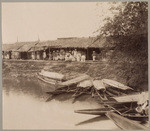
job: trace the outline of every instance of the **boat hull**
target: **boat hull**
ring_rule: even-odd
[[[141,124],[140,123],[140,122],[132,120],[131,120],[120,115],[116,113],[112,112],[107,112],[106,114],[108,118],[112,120],[119,128],[127,130],[146,130],[149,128],[145,126]]]
[[[48,92],[55,91],[58,87],[59,89],[59,85],[57,85],[57,83],[58,81],[53,79],[49,79],[45,77],[40,76],[42,75],[37,74],[38,82],[43,92]]]

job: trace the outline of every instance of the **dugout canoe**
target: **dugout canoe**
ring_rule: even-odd
[[[112,107],[113,108],[105,107],[104,108],[90,109],[75,110],[74,112],[77,113],[81,114],[94,115],[105,115],[106,113],[111,111],[112,112],[118,113],[120,115],[124,117],[128,118],[132,120],[141,121],[148,121],[148,115],[141,115],[137,113],[128,113],[130,114],[126,113],[128,114],[122,113],[127,111],[130,109],[120,108],[116,108],[116,109]]]
[[[96,115],[106,115],[104,114],[111,110],[110,108],[105,108],[104,106],[104,108],[90,109],[88,109],[76,110],[73,112],[81,114]]]
[[[62,87],[70,86],[76,84],[80,83],[81,82],[86,80],[90,80],[91,79],[89,75],[88,75],[85,74],[81,75],[70,80],[69,80],[59,83],[55,84],[57,85],[57,84],[61,86]]]
[[[65,75],[64,75],[60,73],[55,72],[51,72],[43,70],[40,70],[42,71],[38,74],[44,77],[51,78],[49,79],[57,80],[61,81],[66,80]]]
[[[73,112],[81,114],[96,115],[104,115],[108,112],[110,111],[114,111],[114,109],[107,107],[101,107],[103,108],[92,109],[88,109],[76,110]],[[120,109],[122,108],[118,109],[118,111],[121,111],[126,109]]]
[[[65,87],[72,87],[70,86],[75,85],[85,80],[89,80],[90,78],[91,77],[85,74],[78,76],[70,80],[60,81],[60,80],[47,77],[44,76],[38,73],[37,74],[37,78],[45,84],[41,85],[43,90],[45,91],[43,92],[50,92],[54,90],[59,89]],[[52,89],[53,87],[53,90]]]
[[[138,93],[134,94],[121,96],[115,97],[110,97],[112,98],[118,102],[138,102],[141,96],[141,95],[143,92],[142,93]],[[145,95],[148,95],[148,92],[147,91],[143,93],[147,94]]]
[[[102,82],[106,85],[110,86],[123,90],[129,90],[127,89],[134,90],[132,88],[121,83],[114,80],[108,79],[102,79]]]
[[[41,86],[43,91],[44,89],[45,92],[49,91],[53,91],[51,89],[53,88],[54,91],[56,87],[56,84],[57,84],[57,87],[60,85],[58,84],[57,83],[60,83],[66,80],[64,75],[59,73],[46,71],[44,70],[42,70],[42,71],[36,74],[37,78],[41,81],[39,83]]]
[[[141,122],[137,121],[131,120],[120,115],[116,113],[112,112],[107,112],[106,115],[109,119],[113,121],[119,128],[126,130],[146,130],[149,128],[146,126],[141,124]]]

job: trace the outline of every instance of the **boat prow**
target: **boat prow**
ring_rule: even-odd
[[[119,128],[127,130],[146,130],[149,128],[147,126],[143,125],[138,121],[131,120],[120,115],[116,113],[112,112],[108,112],[107,111],[106,116],[114,122]]]

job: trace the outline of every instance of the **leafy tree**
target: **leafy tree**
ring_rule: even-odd
[[[100,35],[98,38],[100,39],[102,35],[105,36],[107,36],[107,38],[112,38],[110,39],[114,41],[107,44],[113,44],[117,45],[116,47],[127,53],[131,56],[132,55],[137,56],[137,54],[141,56],[145,56],[146,60],[148,56],[148,2],[122,2],[122,6],[118,7],[114,7],[112,6],[111,10],[115,12],[115,10],[119,11],[120,12],[115,15],[114,15],[113,19],[109,18],[106,19],[107,23],[102,27],[100,31]]]
[[[101,36],[106,36],[107,39],[111,38],[111,40],[106,44],[111,44],[109,45],[115,44],[116,46],[114,53],[111,56],[112,59],[109,60],[109,65],[108,70],[112,68],[112,64],[114,69],[113,69],[112,73],[113,73],[119,78],[117,79],[123,78],[129,86],[134,87],[142,87],[141,85],[144,83],[148,84],[148,30],[148,2],[124,2],[123,1],[122,6],[116,8],[112,6],[111,10],[113,11],[117,10],[120,12],[115,15],[114,15],[113,19],[109,18],[106,19],[107,23],[101,28],[98,38],[101,39]]]
[[[115,15],[113,19],[111,19],[107,18],[107,24],[104,25],[104,27],[102,27],[100,34],[102,34],[108,36],[117,36],[124,35],[122,36],[132,35],[147,34],[148,32],[148,2],[123,2],[122,5],[124,5],[119,7],[121,8],[111,8],[112,12],[114,10],[119,10],[119,14]]]

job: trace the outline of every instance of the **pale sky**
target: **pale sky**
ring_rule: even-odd
[[[98,2],[100,3],[92,2],[32,2],[23,2],[19,3],[15,2],[14,3],[10,3],[6,2],[8,3],[2,3],[2,42],[5,43],[12,43],[17,41],[17,35],[18,37],[18,41],[36,41],[38,38],[38,34],[41,41],[45,40],[49,40],[56,39],[62,37],[83,37],[94,36],[93,32],[97,30],[98,28],[104,24],[103,19],[108,16],[112,15],[110,11],[109,10],[110,5],[106,2]]]

